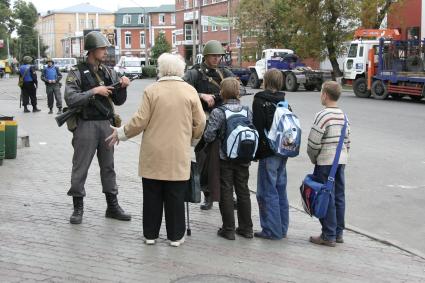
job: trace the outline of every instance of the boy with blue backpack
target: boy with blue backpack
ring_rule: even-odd
[[[222,106],[216,108],[210,113],[208,125],[204,133],[204,138],[207,143],[211,143],[218,138],[220,141],[220,197],[219,206],[223,223],[217,234],[219,236],[229,240],[235,240],[235,233],[246,238],[253,238],[253,226],[251,216],[251,207],[250,194],[248,185],[250,160],[253,161],[258,145],[258,133],[252,123],[252,113],[249,108],[240,104],[239,82],[234,78],[224,78],[220,85],[220,94],[224,102]],[[237,197],[237,206],[238,228],[235,229],[234,204],[233,200],[233,187]]]
[[[285,98],[285,93],[280,91],[282,87],[283,77],[281,71],[274,69],[269,69],[264,76],[264,86],[265,90],[256,94],[253,101],[253,123],[259,133],[259,146],[255,158],[259,160],[257,182],[257,200],[259,207],[260,223],[263,230],[253,233],[255,237],[266,239],[281,239],[286,237],[288,229],[289,219],[289,207],[286,188],[287,182],[286,164],[288,157],[298,156],[301,139],[301,132],[298,119],[291,112]]]
[[[322,85],[321,96],[321,103],[325,108],[316,114],[308,139],[308,143],[307,152],[311,161],[315,166],[313,174],[317,182],[326,183],[331,172],[332,164],[335,163],[336,172],[334,176],[331,180],[334,184],[330,197],[325,217],[319,219],[322,226],[322,231],[321,235],[309,238],[311,243],[333,247],[338,243],[343,243],[343,231],[345,227],[345,181],[344,172],[350,146],[350,140],[349,136],[350,132],[349,124],[343,111],[338,107],[337,102],[341,94],[341,87],[337,82],[331,81],[327,81]],[[341,147],[339,160],[336,160],[338,144],[341,143]],[[345,123],[346,125],[345,132],[343,132]]]

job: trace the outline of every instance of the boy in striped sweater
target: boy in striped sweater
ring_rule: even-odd
[[[322,85],[321,98],[321,102],[326,108],[316,114],[311,130],[309,134],[307,152],[311,161],[315,166],[313,174],[317,177],[320,182],[326,183],[329,174],[331,169],[336,150],[344,123],[344,112],[338,107],[337,102],[341,94],[341,87],[337,82],[331,81],[327,81]],[[335,186],[331,196],[326,217],[319,219],[322,226],[322,232],[320,236],[314,237],[310,237],[310,242],[316,244],[334,247],[338,243],[343,243],[343,238],[345,206],[345,184],[344,169],[347,162],[350,145],[350,129],[348,124],[335,178]]]

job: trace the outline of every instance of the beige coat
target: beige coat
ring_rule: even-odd
[[[191,140],[196,139],[201,137],[206,123],[206,119],[197,91],[190,85],[178,77],[162,77],[159,81],[154,83],[146,88],[144,92],[143,100],[138,110],[127,124],[123,128],[126,138],[131,138],[143,132],[139,161],[139,175],[145,178],[158,180],[181,181],[188,180],[190,176],[191,148]]]

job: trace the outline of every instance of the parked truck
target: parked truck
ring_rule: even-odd
[[[281,70],[284,76],[283,85],[283,90],[287,89],[289,91],[297,91],[301,83],[307,91],[320,90],[323,82],[333,79],[330,71],[319,70],[315,70],[302,63],[297,55],[295,55],[293,50],[287,49],[266,49],[262,51],[262,56],[260,60],[256,62],[256,65],[249,67],[251,72],[249,83],[252,88],[258,88],[261,86],[265,72],[269,69],[274,68]]]
[[[354,80],[353,87],[357,96],[362,97],[367,97],[372,96],[376,99],[386,99],[389,95],[394,99],[400,99],[407,95],[413,100],[421,100],[425,95],[425,81],[424,58],[425,44],[424,40],[415,39],[405,40],[401,40],[397,30],[389,32],[380,34],[378,39],[366,53],[367,57],[365,64],[365,69],[364,76],[358,77]],[[350,59],[346,58],[348,64]],[[346,76],[346,72],[344,72],[344,79]]]

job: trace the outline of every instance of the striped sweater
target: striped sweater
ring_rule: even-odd
[[[309,134],[308,141],[307,152],[313,164],[320,165],[332,165],[341,133],[341,130],[344,124],[344,114],[342,110],[338,108],[326,108],[316,114],[312,127]],[[350,128],[348,124],[343,146],[338,164],[347,164],[349,148],[350,148]]]

